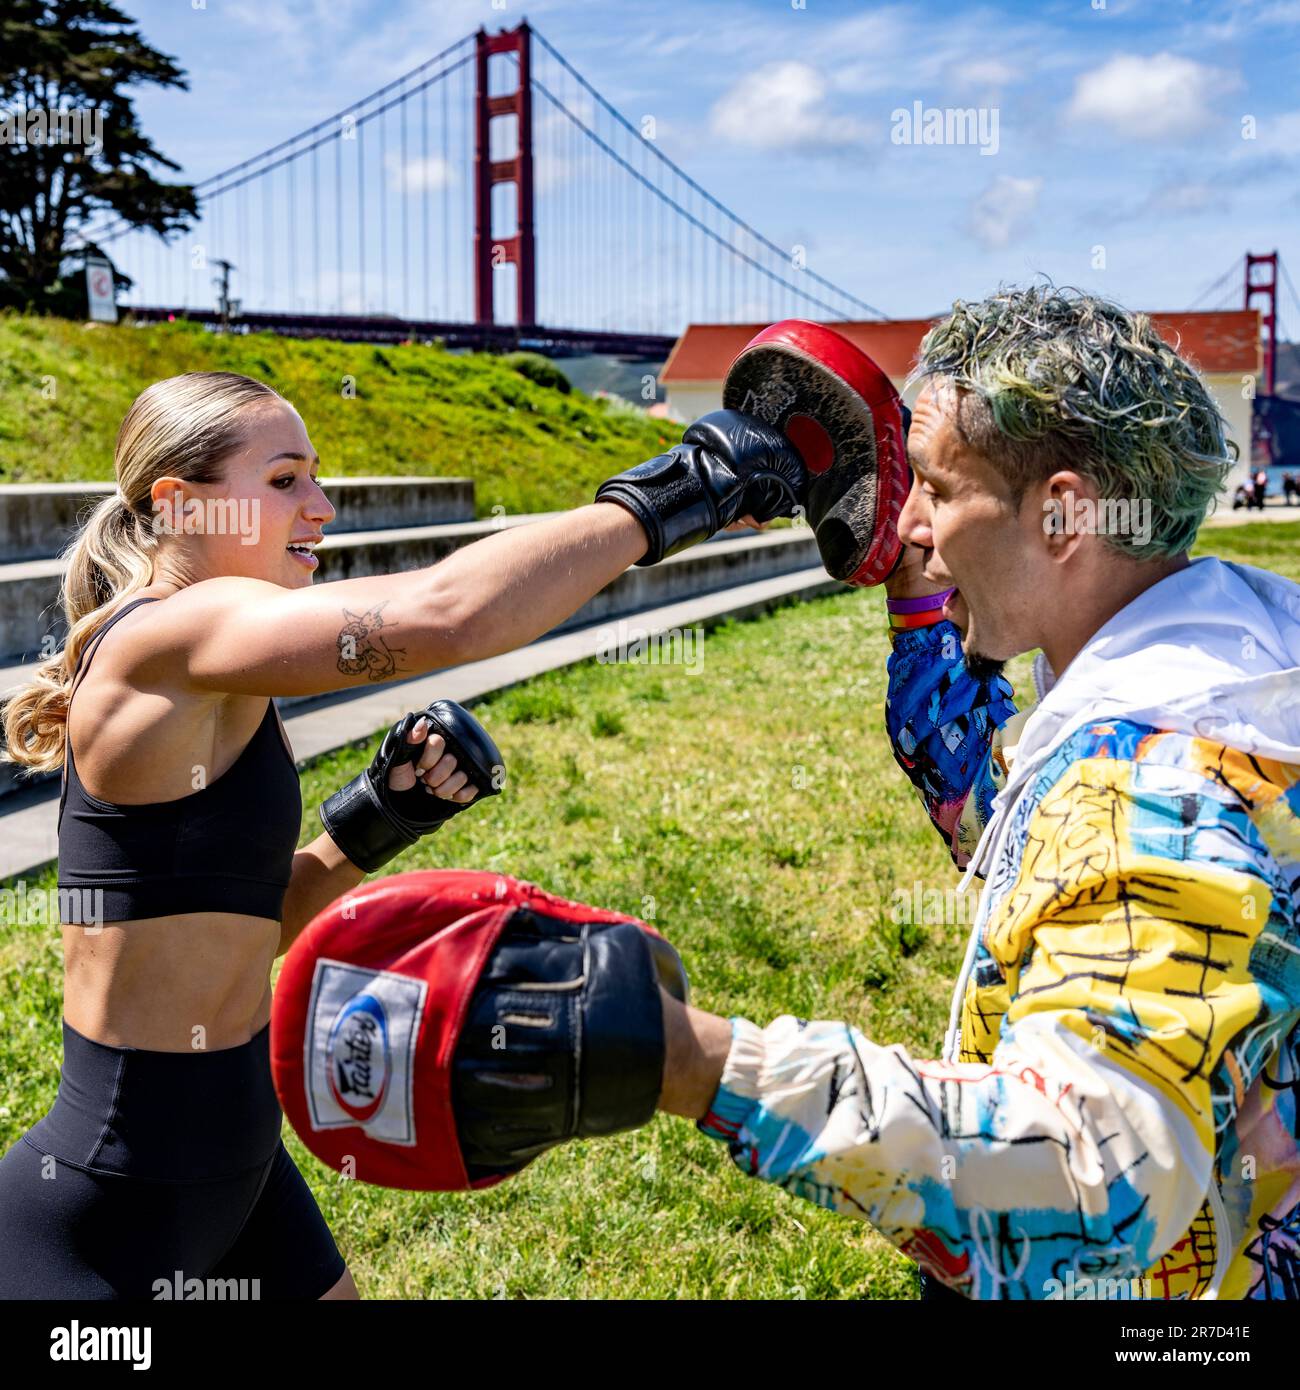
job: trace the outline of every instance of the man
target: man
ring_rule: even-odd
[[[938,1283],[968,1298],[1203,1297],[1300,1298],[1300,921],[1300,587],[1258,570],[1186,554],[1231,462],[1221,418],[1194,372],[1140,317],[1093,298],[1050,288],[1006,291],[954,309],[923,341],[908,449],[914,479],[897,524],[907,548],[886,586],[893,637],[886,722],[896,755],[957,862],[985,881],[941,1061],[918,1060],[841,1022],[727,1020],[690,1007],[676,953],[651,928],[492,874],[400,874],[321,914],[292,951],[277,991],[276,1089],[312,1152],[370,1182],[453,1189],[499,1181],[557,1142],[644,1124],[656,1108],[693,1119],[749,1174],[874,1225]],[[350,1112],[329,1089],[355,1016],[373,1033],[377,998],[403,1075]],[[674,489],[647,490],[674,463],[671,454],[626,476],[612,502],[634,503],[658,556],[656,508],[676,504]],[[1001,663],[1036,648],[1037,705],[1015,713]],[[878,536],[878,508],[836,508],[831,515]],[[892,428],[876,434],[877,476],[898,466]],[[336,998],[320,983],[340,971]]]
[[[1300,1298],[1300,920],[1300,587],[1259,570],[1186,555],[1230,460],[1217,411],[1194,373],[1140,317],[1088,297],[1035,288],[958,306],[924,340],[916,376],[925,381],[908,434],[914,484],[899,522],[910,551],[887,587],[896,625],[886,720],[895,751],[960,865],[986,880],[943,1062],[918,1061],[841,1023],[724,1021],[670,1002],[664,1109],[698,1119],[743,1169],[827,1207],[867,1219],[941,1283],[972,1298],[1133,1297]],[[1013,716],[1000,663],[1037,647],[1038,705]],[[925,596],[956,586],[940,608],[924,610]],[[1129,521],[1104,534],[1096,516]]]

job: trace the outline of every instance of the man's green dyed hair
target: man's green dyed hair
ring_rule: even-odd
[[[1091,477],[1103,499],[1150,500],[1151,534],[1146,546],[1130,536],[1106,535],[1106,541],[1133,558],[1152,559],[1183,554],[1192,543],[1238,452],[1225,437],[1225,421],[1196,371],[1156,334],[1149,317],[1088,294],[1047,284],[1003,289],[978,303],[955,301],[951,314],[926,333],[911,380],[938,379],[957,388],[957,427],[963,441],[986,457],[1005,477],[1018,507],[1027,488],[1063,468]]]

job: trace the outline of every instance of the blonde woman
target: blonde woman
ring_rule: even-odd
[[[633,563],[649,564],[725,527],[792,514],[805,479],[799,458],[782,437],[744,415],[721,411],[690,427],[681,446],[602,485],[597,504],[485,539],[427,569],[314,585],[315,547],[335,513],[317,481],[318,459],[299,413],[270,387],[234,373],[192,373],[152,384],[129,409],[116,444],[117,493],[102,502],[70,549],[65,582],[66,645],[5,708],[7,758],[32,770],[64,770],[58,879],[68,901],[103,904],[102,918],[64,923],[64,1062],[56,1104],[0,1161],[0,1298],[148,1298],[190,1279],[255,1279],[260,1297],[356,1298],[356,1287],[306,1184],[283,1147],[268,1058],[271,964],[320,909],[482,791],[496,749],[458,706],[409,716],[391,731],[371,768],[321,807],[328,832],[296,851],[302,809],[293,757],[270,697],[324,693],[400,679],[513,649],[552,628]],[[190,517],[255,518],[255,529],[190,525]]]

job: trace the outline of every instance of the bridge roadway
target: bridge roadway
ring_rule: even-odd
[[[231,331],[272,332],[282,336],[396,344],[408,341],[439,341],[449,348],[488,351],[530,350],[553,356],[602,354],[649,361],[665,361],[677,340],[674,336],[503,324],[410,320],[392,316],[321,315],[253,312],[243,312],[230,322]],[[123,306],[123,313],[138,322],[186,320],[216,327],[223,321],[215,310]]]

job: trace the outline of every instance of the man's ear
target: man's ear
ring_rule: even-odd
[[[1095,482],[1074,470],[1058,470],[1026,495],[1026,503],[1033,497],[1041,520],[1049,556],[1055,560],[1064,560],[1074,554],[1084,537],[1096,533],[1099,495]]]

